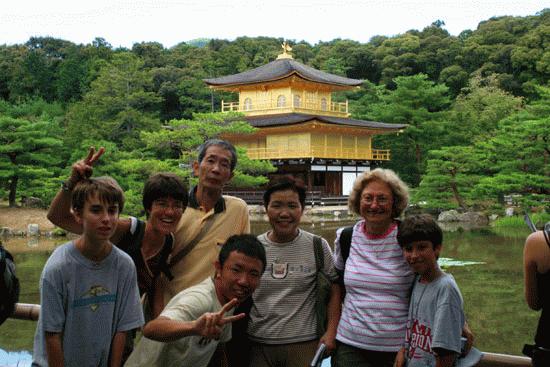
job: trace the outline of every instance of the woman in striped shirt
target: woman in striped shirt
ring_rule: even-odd
[[[409,295],[414,275],[405,260],[396,238],[398,226],[397,219],[406,207],[409,199],[408,188],[393,171],[385,169],[376,169],[358,176],[354,184],[348,203],[350,210],[360,215],[363,219],[354,225],[348,250],[343,251],[340,242],[342,229],[338,230],[335,245],[335,267],[342,274],[346,292],[340,321],[337,332],[337,350],[332,362],[332,367],[349,366],[392,366],[397,352],[403,344],[408,313]],[[349,255],[346,260],[346,251]]]

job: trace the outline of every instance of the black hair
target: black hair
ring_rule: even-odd
[[[207,149],[211,146],[218,146],[230,152],[231,156],[230,169],[232,173],[236,167],[237,161],[237,155],[235,147],[227,141],[219,139],[210,139],[199,146],[198,151],[199,151],[198,156],[198,163],[202,162],[206,154]]]
[[[148,178],[144,185],[142,198],[143,206],[147,213],[151,210],[152,204],[154,201],[160,198],[169,197],[182,202],[185,207],[188,205],[188,191],[186,186],[180,177],[173,173],[165,172],[161,172],[153,175]]]
[[[398,243],[402,248],[411,243],[417,241],[431,241],[433,249],[437,246],[442,244],[443,236],[442,230],[434,219],[429,214],[420,214],[418,215],[414,215],[406,218],[400,223],[397,236]]]
[[[262,263],[262,274],[265,270],[266,266],[266,253],[263,244],[258,240],[256,236],[249,234],[244,234],[240,235],[234,235],[228,238],[224,245],[222,247],[219,254],[218,260],[222,268],[231,252],[236,251],[253,258],[259,259]]]
[[[293,177],[289,175],[285,175],[272,181],[268,186],[266,190],[263,195],[263,199],[265,208],[267,209],[271,198],[271,196],[274,192],[281,191],[289,190],[293,191],[297,193],[299,197],[299,201],[303,210],[305,208],[306,192],[305,188],[302,181]]]
[[[20,289],[18,277],[16,277],[14,260],[11,254],[3,247],[0,241],[0,325],[9,317],[13,314],[17,301],[18,303]]]

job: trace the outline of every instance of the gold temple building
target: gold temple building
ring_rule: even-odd
[[[221,101],[222,112],[234,111],[243,113],[250,125],[257,128],[256,133],[244,135],[225,135],[224,137],[235,145],[245,147],[250,158],[271,160],[278,169],[271,177],[284,174],[291,174],[304,180],[308,191],[320,191],[322,195],[331,196],[347,195],[350,191],[355,177],[362,172],[390,159],[390,151],[386,149],[373,149],[372,137],[379,134],[397,133],[408,125],[392,124],[351,119],[347,102],[334,102],[331,93],[358,88],[364,81],[347,78],[323,72],[298,62],[290,55],[290,47],[284,42],[283,51],[277,59],[263,66],[237,74],[204,80],[210,88],[238,93],[239,99],[234,102]]]

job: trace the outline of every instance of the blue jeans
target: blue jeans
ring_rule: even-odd
[[[337,347],[335,353],[331,359],[331,367],[392,367],[397,353],[395,352],[386,352],[367,350],[362,349],[342,343],[337,341]]]

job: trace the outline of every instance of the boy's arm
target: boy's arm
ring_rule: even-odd
[[[396,357],[394,364],[394,367],[404,367],[405,365],[405,357],[406,349],[403,347],[402,347],[397,354]]]
[[[208,312],[203,314],[197,320],[187,321],[173,320],[166,317],[160,316],[146,324],[143,330],[143,335],[150,339],[163,342],[167,342],[174,341],[186,336],[197,335],[203,336],[209,338],[216,339],[220,337],[224,325],[228,323],[236,321],[245,317],[244,313],[233,316],[225,316],[225,313],[234,308],[238,301],[237,299],[234,299],[224,305],[220,311],[213,313]]]
[[[126,339],[126,332],[122,331],[116,333],[112,341],[111,348],[110,367],[120,367],[122,362],[122,358],[124,350]]]
[[[462,331],[462,336],[466,338],[466,343],[464,347],[463,354],[464,356],[468,354],[472,347],[474,343],[475,338],[473,333],[470,328],[466,320],[465,319]]]
[[[442,348],[434,348],[434,352],[436,353],[436,367],[453,367],[456,359],[457,355],[454,351],[447,350]]]
[[[342,296],[341,287],[338,283],[334,283],[331,285],[330,298],[327,307],[327,329],[325,333],[321,338],[320,341],[326,345],[328,354],[332,353],[336,347],[336,339],[337,327],[340,319],[341,311],[341,300]]]
[[[64,367],[64,359],[62,345],[61,337],[61,333],[45,332],[45,339],[46,349],[48,364],[51,367]]]

